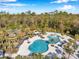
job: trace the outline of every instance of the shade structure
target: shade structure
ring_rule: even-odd
[[[48,49],[48,43],[46,41],[42,40],[37,40],[35,41],[30,45],[28,49],[33,53],[43,53],[47,51]]]
[[[56,36],[48,36],[49,42],[51,44],[55,44],[59,42],[60,42],[59,36],[55,35]]]

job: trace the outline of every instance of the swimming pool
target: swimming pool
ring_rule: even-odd
[[[28,48],[32,53],[43,53],[47,51],[48,51],[49,48],[48,47],[49,44],[55,44],[60,41],[59,36],[48,36],[48,41],[40,39],[38,39],[31,44]]]
[[[49,43],[47,41],[41,40],[40,39],[35,41],[27,48],[33,53],[43,53],[47,51],[48,49],[48,45]]]
[[[55,44],[59,42],[60,42],[59,36],[55,35],[56,36],[48,36],[49,42],[51,44]]]

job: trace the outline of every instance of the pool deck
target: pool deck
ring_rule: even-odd
[[[30,54],[31,53],[28,48],[29,46],[30,45],[35,41],[38,39],[41,39],[41,36],[40,38],[37,34],[37,36],[35,36],[31,38],[27,39],[29,40],[30,43],[26,43],[28,42],[26,39],[19,48],[18,53],[17,51],[17,55],[21,55],[25,56]],[[49,48],[47,52],[41,54],[46,55],[50,52],[53,52],[51,53],[55,52],[55,47],[51,47],[51,44],[48,45]],[[63,37],[65,38],[63,39],[64,40],[60,39],[61,41],[65,40],[67,40],[71,37],[64,35]],[[50,32],[49,34],[45,35],[43,35],[44,39],[42,40],[48,40],[47,36],[51,34]],[[59,35],[61,36],[59,33],[58,34]],[[57,33],[55,34],[57,35]],[[56,45],[55,43],[54,45]],[[54,34],[54,33],[53,32],[53,34]]]
[[[28,40],[24,40],[24,41],[19,48],[17,53],[12,55],[12,57],[16,57],[17,55],[26,56],[30,54],[31,53],[28,48],[32,43],[38,39],[47,40],[49,39],[46,37],[52,33],[50,33],[46,35],[43,35],[44,39],[43,39],[37,35],[33,37],[28,39]],[[55,48],[56,50],[55,46],[59,46],[58,45],[60,42],[56,43],[58,44],[54,44],[54,46],[51,46],[51,44],[48,45],[49,48],[47,52],[42,53],[42,55],[46,55],[51,52],[52,53],[56,53]],[[68,43],[68,39],[72,39],[72,38],[66,35],[61,36],[63,35],[59,34],[60,33],[54,33],[52,34],[59,35],[60,36],[60,40],[62,41],[66,40]],[[59,50],[60,48],[63,52],[63,49],[59,47]],[[30,43],[27,42],[29,41]],[[60,56],[62,55],[57,55]],[[62,38],[63,36],[63,40]]]
[[[21,46],[20,46],[18,51],[17,54],[18,55],[19,55],[23,56],[21,55],[25,56],[30,54],[31,53],[28,49],[29,45],[30,45],[35,41],[38,39],[41,39],[38,35],[33,37],[28,39],[29,41],[31,43],[27,43],[28,41],[26,39]],[[55,49],[55,48],[50,46],[50,43],[49,46],[48,45],[49,49],[47,52],[43,53],[43,55],[46,55],[47,53],[52,52],[56,52],[54,51]],[[42,40],[48,40],[47,35],[44,35],[45,38]]]

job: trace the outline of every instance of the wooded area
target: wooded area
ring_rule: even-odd
[[[0,30],[16,29],[20,29],[26,32],[28,32],[34,30],[43,31],[41,32],[48,31],[53,31],[58,32],[71,34],[72,35],[79,34],[79,14],[74,14],[60,11],[60,12],[56,10],[56,11],[48,13],[37,14],[34,12],[30,12],[32,11],[25,12],[18,14],[10,14],[5,12],[1,12],[0,15]]]

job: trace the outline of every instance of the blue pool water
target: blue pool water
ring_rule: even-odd
[[[28,48],[32,53],[43,53],[47,51],[48,49],[48,44],[55,44],[60,41],[59,36],[48,36],[48,39],[50,40],[46,41],[41,39],[38,39],[31,44]]]
[[[59,36],[55,35],[57,36],[48,36],[49,42],[51,44],[55,44],[59,42],[60,42]]]
[[[48,46],[49,42],[42,40],[37,40],[35,41],[29,46],[29,50],[33,53],[42,53],[47,51],[48,50]]]

